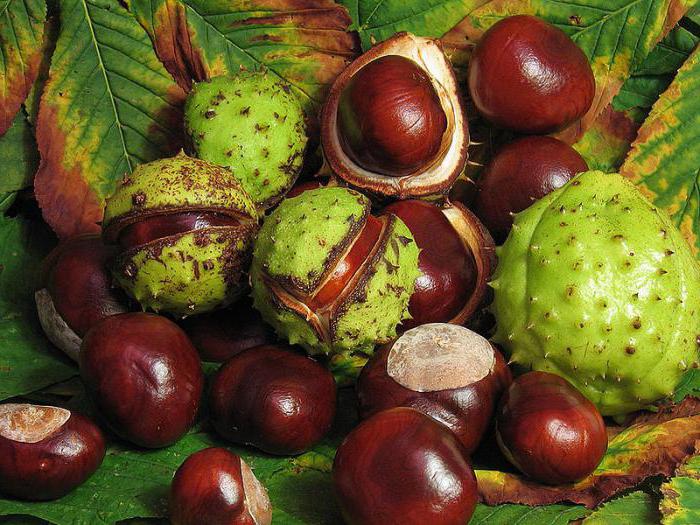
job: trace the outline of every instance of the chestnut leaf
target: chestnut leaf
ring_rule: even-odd
[[[673,477],[661,485],[661,490],[663,498],[660,504],[660,509],[663,516],[663,523],[669,525],[696,523],[700,522],[700,456],[696,455],[678,469]]]
[[[582,525],[605,525],[613,523],[617,525],[657,525],[661,518],[658,507],[658,499],[646,492],[642,491],[636,491],[631,493],[607,502],[600,507],[583,520]]]
[[[32,129],[23,111],[18,111],[9,129],[0,139],[0,164],[3,168],[0,178],[0,210],[6,209],[2,201],[4,196],[14,196],[14,192],[31,186],[34,174],[38,165],[38,152]],[[10,203],[15,199],[11,198]]]
[[[690,245],[697,258],[700,254],[700,167],[700,153],[697,146],[700,140],[700,99],[697,95],[700,85],[700,49],[696,49],[685,62],[669,87],[654,105],[648,117],[643,124],[628,156],[621,168],[620,173],[634,182],[654,204],[667,211]]]

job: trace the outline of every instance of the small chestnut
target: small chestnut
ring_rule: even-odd
[[[324,367],[312,359],[296,353],[290,348],[280,346],[266,345],[247,350],[235,356],[222,366],[214,378],[210,394],[211,419],[216,430],[225,438],[234,442],[251,445],[271,454],[292,455],[301,453],[313,446],[330,430],[336,410],[336,386],[332,374]]]
[[[96,325],[86,334],[81,347],[80,373],[87,390],[97,406],[116,434],[142,447],[155,448],[167,446],[178,440],[192,425],[196,416],[202,392],[204,379],[198,354],[183,330],[170,320],[154,314],[140,313],[127,313],[107,318]]]
[[[379,349],[363,369],[357,383],[357,391],[361,417],[365,418],[385,409],[400,406],[412,407],[442,423],[452,430],[470,455],[477,448],[490,423],[498,400],[511,381],[511,374],[500,352],[486,339],[464,327],[450,324],[435,323],[420,326],[407,331],[394,342]]]
[[[409,303],[410,319],[403,321],[402,328],[407,329],[426,323],[441,322],[461,323],[470,318],[484,298],[492,267],[495,266],[493,241],[485,228],[471,212],[459,204],[443,207],[419,200],[407,200],[392,203],[383,210],[382,214],[394,214],[404,222],[411,232],[420,250],[419,267],[421,274],[415,281],[415,289]]]
[[[438,153],[447,124],[446,116],[437,93],[427,73],[409,58],[397,55],[386,55],[373,60],[356,72],[345,87],[340,97],[338,112],[339,135],[342,148],[349,157],[360,166],[370,171],[392,176],[402,176],[410,174],[432,161]]]
[[[254,310],[249,299],[243,299],[227,309],[187,317],[179,322],[200,354],[202,360],[212,362],[224,362],[233,356],[249,348],[275,342],[276,338],[271,327],[264,322],[258,312]]]
[[[45,279],[45,287],[36,292],[35,297],[40,322],[49,340],[72,358],[77,361],[81,339],[92,326],[106,317],[127,311],[126,297],[112,285],[112,279],[108,267],[111,260],[116,254],[116,249],[102,243],[101,238],[95,235],[86,235],[67,240],[59,244],[47,257],[44,263]]]
[[[259,481],[245,461],[235,454],[223,448],[208,448],[195,453],[188,457],[178,469],[171,484],[169,512],[172,525],[269,525],[272,521],[272,508],[266,489]]]
[[[499,446],[507,459],[523,473],[542,483],[559,484],[576,482],[593,472],[600,462],[607,449],[608,440],[604,422],[596,407],[567,381],[558,375],[536,371],[527,373],[515,379],[504,395],[499,405],[496,426],[496,435]]]
[[[14,498],[37,501],[51,500],[62,497],[87,480],[100,466],[105,454],[105,440],[99,428],[86,417],[62,408],[38,405],[9,403],[0,405],[0,492]]]
[[[586,162],[577,151],[564,142],[548,136],[531,136],[517,139],[503,147],[491,160],[477,184],[478,190],[473,209],[497,241],[503,242],[510,231],[513,221],[512,215],[525,209],[552,191],[562,186],[577,174],[589,170]]]
[[[581,118],[591,106],[595,92],[595,80],[586,55],[563,31],[537,17],[526,15],[519,15],[502,19],[486,31],[477,45],[471,58],[468,76],[469,91],[477,110],[495,125],[522,133],[545,134],[561,129]]]
[[[477,504],[477,483],[465,450],[454,434],[445,426],[411,408],[393,408],[379,413],[363,422],[348,435],[338,449],[333,466],[333,483],[343,516],[348,525],[385,525],[391,523],[406,525],[464,525],[469,521]]]

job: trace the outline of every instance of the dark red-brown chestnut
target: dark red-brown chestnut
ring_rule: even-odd
[[[520,138],[504,146],[491,160],[477,184],[478,190],[474,204],[474,211],[498,242],[503,242],[509,233],[513,220],[513,214],[522,211],[547,194],[562,186],[577,174],[588,170],[586,162],[577,151],[564,142],[548,136],[530,136]]]
[[[314,179],[305,181],[296,184],[289,190],[285,196],[285,198],[291,198],[295,197],[308,190],[316,189],[324,186],[320,179]]]
[[[105,440],[99,428],[85,416],[57,407],[10,403],[0,405],[0,493],[15,498],[36,501],[52,500],[62,497],[86,481],[100,466],[105,454]]]
[[[167,446],[178,440],[194,423],[202,393],[204,379],[198,354],[183,330],[167,318],[148,313],[127,313],[107,318],[96,325],[86,334],[81,347],[80,373],[87,390],[100,411],[117,435],[142,447],[155,448]]]
[[[421,274],[415,282],[415,290],[410,300],[409,309],[412,319],[402,322],[402,328],[407,329],[426,323],[449,322],[460,324],[469,319],[482,302],[487,291],[487,283],[495,266],[494,242],[486,229],[472,212],[458,203],[441,207],[418,199],[394,202],[384,209],[383,214],[391,213],[399,217],[407,226],[413,235],[420,250],[419,267]]]
[[[490,423],[499,398],[511,381],[511,374],[500,352],[486,339],[462,326],[440,323],[419,326],[406,332],[393,343],[381,347],[363,369],[356,385],[361,417],[365,418],[386,409],[401,406],[414,408],[440,422],[452,430],[470,454],[477,448]]]
[[[198,351],[203,361],[216,362],[224,362],[235,355],[249,348],[275,342],[276,338],[272,329],[262,319],[259,313],[253,308],[250,300],[245,297],[227,309],[187,317],[179,322]]]
[[[526,475],[543,483],[554,484],[573,483],[593,472],[606,452],[608,441],[604,422],[596,407],[566,380],[556,375],[538,371],[527,373],[515,379],[504,395],[499,405],[496,424],[496,434],[499,447],[510,462]]]
[[[468,76],[469,91],[478,111],[495,125],[523,133],[544,134],[559,130],[580,119],[590,108],[595,92],[595,80],[587,57],[563,31],[536,17],[527,15],[519,15],[503,19],[492,26],[479,41],[471,58]]]
[[[44,287],[35,293],[35,297],[39,319],[48,339],[72,358],[77,360],[81,339],[93,325],[108,316],[127,311],[126,299],[118,289],[112,286],[112,281],[108,266],[116,251],[115,247],[105,246],[98,235],[86,235],[73,238],[60,243],[47,257],[44,263]]]
[[[399,33],[373,47],[354,61],[338,76],[330,90],[321,118],[321,139],[325,157],[331,170],[349,184],[378,195],[405,198],[446,192],[461,172],[466,162],[469,140],[468,127],[454,73],[439,41],[406,33]]]
[[[272,520],[272,508],[266,489],[257,479],[251,469],[242,458],[223,448],[208,448],[195,453],[188,457],[178,469],[171,484],[169,510],[171,525],[270,525]]]
[[[333,466],[333,480],[335,491],[344,519],[348,525],[385,525],[391,523],[406,525],[464,525],[469,521],[477,503],[477,483],[465,450],[455,436],[443,425],[413,409],[402,407],[380,412],[362,423],[349,434],[338,449]]]
[[[222,366],[214,378],[210,394],[211,419],[216,430],[225,438],[233,442],[251,445],[271,454],[286,455],[300,454],[315,444],[330,430],[336,410],[336,386],[332,374],[324,367],[309,357],[298,354],[288,347],[268,345],[249,349],[235,356]]]

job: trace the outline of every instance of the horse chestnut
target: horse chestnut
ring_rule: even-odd
[[[105,440],[99,428],[87,418],[71,411],[55,407],[13,403],[0,405],[0,492],[11,497],[37,501],[50,500],[60,498],[87,480],[101,464],[105,454]]]
[[[152,448],[164,447],[177,441],[193,424],[199,406],[204,380],[197,352],[185,333],[173,322],[156,314],[128,313],[107,318],[96,325],[88,332],[82,343],[80,359],[80,373],[87,390],[114,431],[123,438],[143,447]]]
[[[465,451],[455,435],[443,425],[411,408],[393,408],[379,413],[363,422],[348,435],[338,449],[333,466],[333,482],[342,513],[348,525],[384,525],[390,523],[400,523],[404,525],[463,525],[469,521],[477,503],[477,483]]]
[[[116,249],[103,244],[99,236],[87,235],[70,239],[59,244],[47,257],[44,263],[45,271],[45,287],[36,292],[35,297],[40,322],[49,340],[76,361],[81,341],[86,332],[95,324],[106,317],[127,311],[125,298],[118,289],[113,287],[108,265],[116,253]]]
[[[178,323],[183,328],[198,351],[202,360],[212,362],[223,362],[249,348],[275,342],[276,338],[271,328],[262,319],[259,313],[253,309],[250,300],[244,299],[227,309],[188,317]]]
[[[266,490],[243,459],[223,448],[208,448],[195,453],[188,457],[176,472],[171,486],[169,510],[171,524],[178,525],[220,524],[225,525],[269,525],[272,520],[272,511],[270,501]]]
[[[527,373],[515,379],[504,395],[499,405],[496,426],[497,440],[502,451],[509,461],[526,475],[541,482],[551,484],[571,483],[581,479],[593,472],[606,452],[608,442],[604,422],[596,407],[566,380],[557,375],[536,371]]]
[[[327,369],[310,358],[296,353],[289,348],[269,345],[249,349],[237,355],[224,364],[214,378],[210,394],[211,419],[216,430],[224,437],[234,442],[251,445],[271,454],[287,455],[300,454],[315,444],[330,430],[336,410],[336,386],[332,375]]]
[[[414,408],[440,422],[452,430],[470,454],[476,449],[489,426],[499,397],[511,381],[511,374],[501,354],[488,340],[462,326],[435,323],[423,325],[407,331],[392,344],[386,345],[376,352],[364,368],[358,379],[357,388],[361,417],[365,418],[388,408],[403,406]]]
[[[577,174],[589,170],[586,162],[577,151],[567,144],[554,138],[545,136],[531,136],[518,139],[503,147],[491,160],[478,182],[478,191],[474,205],[475,212],[483,222],[497,241],[501,242],[505,240],[512,225],[512,215],[526,209],[534,202],[554,190],[562,186]]]
[[[591,106],[595,92],[595,80],[586,55],[563,31],[534,16],[519,15],[503,19],[492,26],[482,37],[475,49],[471,59],[468,75],[468,83],[471,96],[478,111],[494,124],[501,127],[524,133],[546,134],[563,128],[581,118]]]
[[[392,203],[384,209],[383,214],[393,213],[404,222],[413,235],[419,250],[419,269],[421,274],[415,281],[415,288],[409,303],[409,312],[412,318],[402,321],[402,328],[407,329],[426,323],[441,322],[461,323],[469,319],[483,300],[486,293],[488,280],[495,262],[493,241],[485,228],[469,210],[458,204],[441,208],[425,201],[408,200]]]

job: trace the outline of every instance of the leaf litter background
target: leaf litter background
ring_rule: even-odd
[[[181,103],[193,82],[240,69],[263,67],[290,83],[313,120],[330,83],[356,55],[401,30],[439,39],[463,79],[471,50],[485,30],[504,16],[526,13],[542,17],[568,33],[590,58],[597,82],[596,102],[580,124],[560,134],[580,151],[592,168],[622,172],[659,206],[670,213],[697,253],[700,249],[700,96],[700,8],[691,0],[345,0],[94,0],[0,0],[0,212],[0,400],[15,398],[63,404],[91,413],[72,365],[42,336],[34,313],[33,292],[40,282],[39,263],[59,237],[97,230],[104,202],[119,178],[137,164],[176,152],[181,146]],[[695,454],[700,437],[700,405],[694,398],[700,390],[700,373],[691,370],[677,390],[675,406],[661,407],[656,415],[641,416],[631,428],[611,428],[611,449],[596,473],[573,487],[546,488],[526,481],[510,471],[477,465],[483,498],[496,506],[478,505],[472,524],[595,524],[700,523],[700,462]],[[191,452],[220,442],[201,424],[176,445],[161,451],[136,450],[113,438],[104,464],[87,484],[54,503],[26,503],[0,499],[0,524],[164,523],[169,482],[174,471]],[[342,391],[339,418],[331,435],[312,451],[296,458],[276,458],[238,448],[271,493],[275,524],[332,524],[341,522],[329,482],[334,449],[356,420],[352,392]],[[488,156],[503,138],[487,129],[477,116],[469,115],[473,134],[489,139],[472,157]],[[49,229],[29,204],[34,194]],[[597,505],[615,492],[616,499]],[[478,167],[467,174],[478,176]]]

